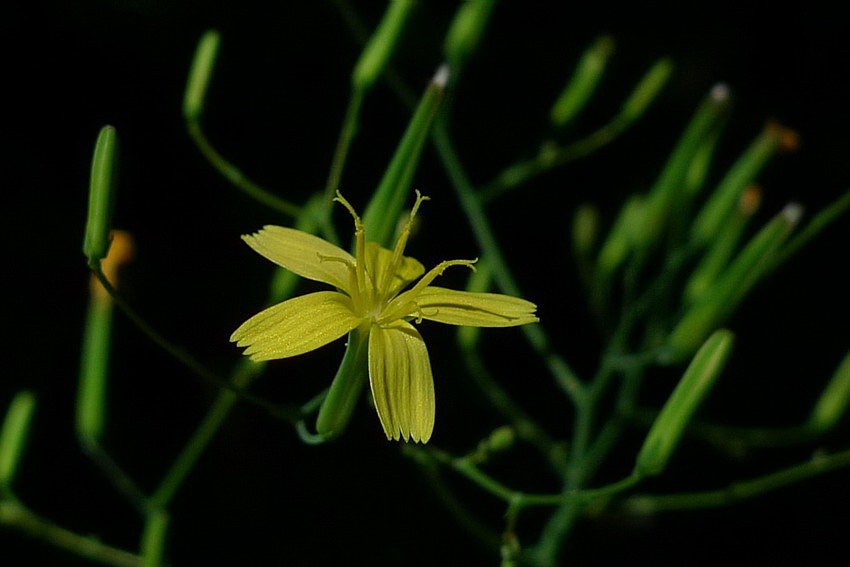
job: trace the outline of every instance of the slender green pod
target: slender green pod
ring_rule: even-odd
[[[221,41],[219,31],[210,29],[204,33],[198,43],[191,65],[184,94],[183,107],[184,118],[189,121],[198,121],[204,111],[206,95],[218,54]]]
[[[636,460],[635,472],[642,476],[653,476],[661,473],[675,451],[688,424],[710,391],[724,367],[732,348],[734,340],[734,334],[724,328],[714,332],[699,349],[663,407],[649,431]]]
[[[614,39],[610,36],[605,35],[597,38],[581,57],[574,73],[550,110],[550,122],[556,128],[561,128],[576,118],[585,107],[587,103],[595,92],[604,73],[608,60],[614,50]]]
[[[594,302],[599,310],[604,310],[612,284],[615,273],[622,266],[634,249],[635,234],[641,230],[643,223],[644,197],[640,195],[632,195],[624,203],[602,246],[593,269],[593,286]]]
[[[677,207],[681,207],[681,191],[687,174],[695,155],[714,129],[721,125],[731,100],[728,86],[722,83],[714,86],[698,108],[676,145],[657,180],[647,195],[644,214],[644,228],[638,234],[638,239],[635,244],[638,250],[644,250],[653,247],[661,236],[670,219],[676,214]]]
[[[661,363],[677,363],[690,356],[712,331],[735,310],[742,299],[762,277],[769,268],[802,214],[802,207],[793,203],[788,205],[758,233],[751,240],[698,301],[688,309],[672,331],[659,358]]]
[[[847,191],[840,197],[813,216],[803,229],[798,232],[786,245],[771,267],[772,270],[786,262],[816,236],[833,223],[844,214],[850,211],[850,191]]]
[[[793,147],[793,132],[770,122],[732,166],[720,182],[693,222],[691,236],[691,240],[700,245],[705,245],[713,239],[732,216],[747,186],[751,184],[768,162],[780,149]]]
[[[98,443],[102,437],[106,421],[107,406],[106,395],[109,371],[113,302],[112,298],[95,275],[91,275],[90,296],[85,320],[76,406],[75,429],[80,441]],[[118,287],[118,273],[121,266],[132,258],[133,250],[132,239],[128,233],[121,231],[113,231],[113,237],[108,254],[101,266],[103,274],[113,287]]]
[[[640,80],[622,106],[618,119],[623,124],[619,126],[624,127],[640,118],[646,111],[667,83],[675,67],[669,58],[662,58],[655,62]]]
[[[95,147],[91,167],[88,212],[83,247],[83,251],[86,256],[91,267],[96,267],[108,252],[110,240],[111,220],[114,202],[114,196],[117,183],[118,157],[118,138],[115,128],[107,125],[100,130]]]
[[[390,247],[395,235],[398,220],[410,191],[413,177],[418,166],[423,149],[428,140],[434,117],[443,98],[448,78],[449,69],[442,65],[437,71],[428,86],[386,170],[382,179],[365,210],[363,217],[367,240],[374,241],[385,247]]]
[[[496,3],[496,0],[475,0],[462,2],[458,8],[451,23],[443,45],[444,56],[454,74],[459,74],[473,53],[477,50]]]
[[[761,200],[761,188],[756,185],[751,185],[746,190],[740,200],[737,210],[710,244],[708,249],[694,269],[684,288],[683,297],[684,304],[691,305],[704,295],[728,263],[738,246],[744,231],[758,208]]]
[[[399,40],[417,4],[416,0],[393,0],[389,2],[381,21],[367,43],[354,67],[352,74],[352,85],[355,90],[370,90],[380,77],[390,60],[398,45]]]
[[[850,352],[848,352],[838,367],[815,405],[807,423],[808,427],[817,432],[825,432],[833,428],[844,415],[850,402]]]
[[[22,455],[26,445],[28,433],[34,412],[36,401],[34,394],[28,391],[22,391],[16,394],[9,406],[0,433],[0,498],[5,493],[9,493]]]

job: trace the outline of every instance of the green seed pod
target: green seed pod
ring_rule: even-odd
[[[362,52],[360,57],[355,65],[352,76],[352,84],[355,90],[368,90],[377,82],[393,54],[404,29],[416,5],[415,0],[393,0],[388,3],[388,7],[381,21]]]
[[[644,76],[624,103],[621,110],[620,115],[625,122],[630,123],[638,119],[655,99],[667,82],[673,70],[673,65],[671,60],[665,58],[657,61]]]
[[[761,197],[761,190],[758,185],[751,185],[747,189],[741,199],[737,210],[710,244],[703,257],[694,269],[691,276],[685,286],[683,294],[684,304],[689,305],[694,303],[708,291],[737,249],[744,231],[760,203]]]
[[[490,16],[495,5],[495,0],[469,0],[461,3],[457,10],[447,33],[443,48],[445,58],[454,73],[458,73],[478,47]]]
[[[609,36],[600,36],[583,54],[573,75],[550,110],[550,121],[554,127],[561,128],[578,116],[594,93],[604,73],[608,60],[614,50],[614,39]]]
[[[712,240],[732,216],[745,190],[763,169],[773,155],[783,147],[784,142],[789,136],[790,131],[770,122],[733,165],[718,185],[694,221],[691,236],[693,242],[704,245]]]
[[[21,456],[26,445],[27,436],[35,406],[35,397],[30,391],[21,391],[13,399],[6,414],[0,434],[0,493],[9,492],[11,486],[14,479]]]
[[[833,375],[815,406],[808,421],[808,426],[817,432],[826,432],[835,426],[843,416],[850,401],[850,352],[848,352]]]
[[[184,95],[183,108],[183,115],[186,120],[195,121],[199,119],[205,106],[205,98],[220,46],[220,34],[215,30],[207,30],[202,36],[198,43],[191,65]]]
[[[636,460],[635,471],[641,475],[653,476],[662,472],[676,448],[686,427],[711,389],[724,367],[732,348],[734,336],[730,331],[722,329],[715,332],[702,346],[696,354],[651,427]]]
[[[411,188],[412,180],[418,166],[424,148],[429,139],[432,123],[443,97],[447,83],[449,69],[443,64],[438,69],[427,88],[397,147],[389,164],[363,215],[363,222],[367,232],[367,240],[374,241],[385,247],[390,247],[395,235],[397,224]]]
[[[745,296],[770,268],[785,241],[802,214],[802,208],[796,204],[789,204],[754,237],[723,272],[698,301],[689,308],[670,334],[665,349],[659,357],[659,361],[665,363],[677,363],[687,358],[722,321],[732,313]]]
[[[88,213],[83,246],[83,251],[87,258],[90,266],[96,266],[107,254],[109,248],[111,224],[115,190],[117,183],[118,155],[118,141],[116,129],[111,126],[104,126],[100,131],[96,142],[91,169]]]
[[[641,195],[632,195],[624,204],[605,241],[598,258],[596,267],[598,276],[606,280],[610,278],[626,259],[631,251],[635,233],[639,232],[643,217],[644,199]]]
[[[643,251],[653,247],[662,236],[671,219],[680,211],[687,208],[687,203],[681,203],[682,189],[693,160],[705,142],[722,123],[731,100],[728,86],[722,83],[714,86],[694,114],[659,176],[646,198],[644,217],[644,226],[635,242],[636,250]]]

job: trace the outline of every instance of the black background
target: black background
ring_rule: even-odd
[[[38,394],[38,413],[16,491],[33,509],[81,533],[96,533],[112,544],[134,549],[142,525],[77,450],[73,434],[73,401],[88,278],[81,246],[90,155],[98,129],[107,122],[119,128],[123,167],[114,225],[134,234],[137,258],[123,273],[122,290],[167,335],[224,374],[239,355],[226,339],[233,328],[262,306],[270,265],[243,246],[237,235],[281,219],[232,190],[200,157],[184,132],[179,109],[187,66],[199,35],[209,26],[221,30],[223,43],[204,123],[214,145],[256,180],[299,202],[323,185],[348,95],[349,74],[360,48],[333,3],[137,1],[45,2],[40,9],[12,10],[3,19],[4,93],[2,229],[7,366],[0,381],[0,404],[24,387]],[[699,98],[719,79],[731,85],[737,101],[717,161],[727,165],[770,118],[797,130],[801,150],[776,160],[762,177],[764,220],[792,199],[815,211],[849,187],[847,21],[827,3],[806,3],[784,13],[766,3],[689,3],[687,8],[655,4],[624,10],[612,4],[556,8],[547,3],[502,2],[497,9],[485,43],[454,96],[457,145],[475,182],[485,182],[509,162],[532,152],[546,125],[547,111],[582,51],[599,33],[613,33],[618,47],[600,95],[575,130],[584,134],[615,112],[624,94],[658,56],[671,55],[678,66],[671,84],[644,120],[618,142],[581,163],[543,176],[491,208],[492,218],[526,295],[539,304],[543,323],[560,350],[585,375],[593,369],[596,341],[571,267],[568,224],[576,204],[594,200],[609,215],[626,194],[647,189]],[[170,510],[169,557],[174,565],[323,565],[355,561],[379,565],[496,564],[457,527],[395,444],[385,442],[373,412],[363,405],[344,438],[326,447],[304,447],[289,427],[251,406],[238,407]],[[730,323],[739,337],[736,356],[705,410],[708,418],[744,426],[799,423],[850,343],[847,263],[850,222],[845,218],[759,290]],[[637,524],[613,522],[583,526],[571,541],[574,564],[606,564],[631,559],[642,563],[712,565],[729,557],[760,563],[814,562],[845,550],[848,472],[841,471],[733,508],[662,516]],[[108,447],[146,489],[154,486],[215,395],[116,315]],[[453,357],[451,330],[425,324],[438,390],[436,444],[462,452],[501,422],[489,412]],[[362,125],[341,188],[361,210],[406,125],[407,111],[384,85],[366,101]],[[438,161],[428,153],[415,184],[433,199],[423,209],[424,229],[409,251],[429,265],[442,259],[478,255]],[[808,458],[813,448],[746,455],[732,462],[696,443],[685,448],[653,490],[709,489]],[[568,431],[570,418],[549,379],[532,360],[518,330],[488,333],[494,368],[521,400],[537,403],[544,419]],[[276,401],[306,400],[328,383],[343,348],[337,344],[292,361],[274,363],[256,391]],[[454,2],[423,5],[394,65],[416,89],[424,85],[440,61],[440,45]],[[2,565],[87,563],[7,531],[1,531]],[[500,527],[502,505],[450,476],[493,527]],[[520,454],[502,472],[520,483],[532,478],[537,465]],[[377,23],[384,3],[354,2],[367,27]],[[847,448],[846,423],[822,447]],[[606,471],[610,481],[627,472],[631,456]],[[528,537],[540,517],[527,517]],[[459,273],[445,283],[461,285]]]

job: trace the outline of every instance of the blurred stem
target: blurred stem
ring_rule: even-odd
[[[822,434],[806,425],[770,428],[766,427],[735,427],[697,421],[696,420],[687,428],[687,434],[692,437],[703,440],[721,449],[760,448],[773,448],[785,446],[799,445],[811,442]],[[642,426],[650,426],[659,413],[656,409],[640,408],[632,411],[627,415],[630,420]]]
[[[199,122],[193,119],[188,119],[186,124],[189,135],[199,150],[213,167],[234,186],[258,202],[289,217],[296,217],[300,211],[299,206],[279,197],[252,181],[239,169],[223,157],[211,144],[204,133]]]
[[[429,485],[455,520],[487,548],[497,553],[500,546],[500,536],[477,519],[459,500],[446,484],[440,473],[437,463],[433,459],[427,458],[422,458],[423,453],[419,451],[408,451],[409,446],[405,444],[401,448],[405,454],[413,458],[419,466]]]
[[[477,485],[484,490],[519,509],[534,506],[550,506],[573,502],[583,505],[597,499],[614,495],[630,488],[639,483],[642,477],[634,473],[620,480],[598,488],[579,490],[565,490],[559,493],[548,494],[542,493],[528,493],[510,488],[481,470],[470,456],[456,457],[434,446],[423,448],[410,446],[406,449],[413,453],[419,459],[425,459],[430,458],[451,468]]]
[[[839,198],[816,214],[801,231],[791,238],[789,242],[782,249],[779,256],[773,263],[770,269],[771,271],[784,264],[800,250],[825,229],[833,223],[842,215],[850,211],[850,191],[848,191]]]
[[[482,201],[487,203],[504,193],[517,187],[536,176],[591,154],[613,141],[630,128],[646,111],[666,83],[672,71],[672,63],[666,59],[661,59],[652,66],[634,88],[623,104],[619,112],[607,123],[587,136],[564,146],[558,146],[553,141],[542,144],[536,156],[519,162],[507,168],[491,182],[482,187],[480,193]]]
[[[95,266],[92,271],[115,303],[137,328],[158,346],[196,375],[223,390],[227,391],[248,402],[261,407],[276,418],[285,420],[293,423],[301,418],[298,408],[289,404],[277,405],[246,392],[241,388],[226,380],[205,367],[190,354],[172,344],[153,327],[142,318],[119,294],[109,281],[99,266]]]
[[[481,202],[458,157],[450,138],[447,121],[447,113],[444,111],[436,118],[433,133],[434,142],[441,160],[453,186],[479,246],[492,267],[494,280],[505,294],[523,297],[506,262]],[[561,388],[577,406],[584,403],[585,387],[565,360],[552,349],[547,335],[539,324],[522,326],[521,330],[538,355],[546,364]]]
[[[486,204],[515,188],[546,172],[591,154],[614,140],[625,131],[627,124],[620,126],[618,120],[614,120],[585,137],[561,147],[552,144],[543,145],[534,157],[520,161],[502,171],[497,177],[483,186],[479,191],[481,201]]]
[[[158,511],[167,507],[182,484],[212,440],[234,405],[240,398],[231,390],[220,391],[212,406],[178,457],[157,487],[149,501],[149,506]],[[233,386],[240,390],[248,386],[254,377],[254,373],[242,371],[235,374],[233,378]]]
[[[141,567],[141,561],[138,556],[124,550],[104,544],[97,537],[80,535],[58,525],[36,514],[15,500],[5,499],[0,502],[0,524],[17,529],[36,539],[43,541],[100,564],[118,567]]]
[[[331,221],[334,199],[339,189],[349,150],[358,130],[360,112],[365,94],[363,89],[353,88],[350,97],[339,136],[337,142],[324,194],[324,201],[321,214],[321,228],[327,239],[338,244],[339,238]]]
[[[565,472],[566,453],[563,444],[556,442],[548,432],[515,402],[512,396],[494,380],[493,376],[488,370],[480,353],[475,347],[466,348],[461,347],[469,374],[489,400],[493,407],[511,420],[513,426],[518,436],[535,446],[543,456],[547,458],[554,470],[562,474]]]
[[[828,455],[816,455],[810,460],[751,480],[733,483],[722,489],[710,491],[662,495],[637,495],[630,497],[623,502],[622,509],[631,514],[643,514],[666,511],[713,508],[729,505],[805,480],[814,476],[850,466],[850,450],[847,450]]]
[[[132,478],[120,467],[106,450],[100,444],[97,440],[89,437],[81,437],[79,441],[84,452],[96,465],[113,486],[137,511],[144,513],[147,506],[146,502],[147,497]]]

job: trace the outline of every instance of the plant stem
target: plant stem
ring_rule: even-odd
[[[828,455],[816,455],[810,460],[751,480],[732,483],[724,488],[711,491],[661,495],[636,495],[624,500],[622,507],[626,512],[634,514],[643,514],[667,511],[712,508],[730,505],[807,479],[814,476],[846,467],[850,467],[850,450],[847,450]]]
[[[494,280],[504,293],[521,297],[522,295],[516,282],[508,267],[476,192],[463,168],[451,141],[446,120],[445,110],[436,119],[433,131],[433,137],[436,148],[469,222],[478,244],[493,269]],[[522,325],[521,330],[540,358],[544,360],[560,387],[576,405],[580,405],[585,394],[585,387],[565,360],[552,349],[547,335],[540,325]]]
[[[325,188],[323,203],[320,216],[320,224],[323,232],[329,241],[339,244],[339,238],[331,220],[331,215],[334,199],[339,188],[349,150],[358,130],[360,112],[365,94],[363,90],[354,88],[351,93],[334,153],[331,166]]]
[[[80,535],[58,525],[34,513],[18,502],[10,499],[0,501],[0,524],[15,528],[35,538],[46,542],[98,563],[118,567],[139,567],[141,562],[138,556],[124,550],[104,544],[95,537]]]
[[[239,398],[234,392],[227,390],[219,392],[215,401],[198,427],[149,500],[149,506],[156,510],[166,508],[195,464],[209,444]],[[253,378],[253,373],[243,372],[235,375],[233,381],[234,386],[241,389],[247,386]]]
[[[251,180],[239,169],[224,158],[212,145],[206,137],[198,121],[194,120],[187,120],[187,131],[199,150],[211,165],[234,186],[258,202],[289,217],[296,217],[300,211],[299,206],[275,195]]]

